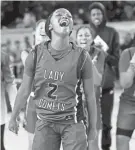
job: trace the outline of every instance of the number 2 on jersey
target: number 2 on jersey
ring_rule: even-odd
[[[58,89],[58,85],[54,83],[48,83],[49,88],[50,86],[50,91],[47,93],[48,97],[54,100],[57,100],[57,95],[54,95],[54,94],[57,90]]]

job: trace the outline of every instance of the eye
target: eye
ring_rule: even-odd
[[[78,34],[79,38],[80,37],[84,36],[82,34]]]
[[[61,14],[60,12],[55,15],[57,16],[62,16],[62,12]]]
[[[67,17],[71,18],[73,17],[69,14],[67,14]]]
[[[89,34],[84,35],[87,37],[91,37],[91,35]]]

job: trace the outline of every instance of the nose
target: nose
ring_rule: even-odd
[[[67,19],[67,17],[68,19],[67,14],[63,14],[62,17],[62,19]]]
[[[82,35],[82,39],[84,40],[88,40],[87,39],[85,35]]]
[[[95,13],[95,19],[98,19],[99,18],[99,14],[97,13]]]

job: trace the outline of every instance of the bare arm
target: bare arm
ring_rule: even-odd
[[[135,72],[132,66],[132,64],[130,64],[130,60],[129,51],[127,50],[125,50],[121,55],[119,63],[120,78],[120,83],[122,87],[123,88],[125,89],[130,87],[130,85],[131,87],[133,83],[133,79],[135,75]]]
[[[16,97],[14,106],[11,118],[12,119],[16,120],[16,118],[19,114],[19,113],[26,103],[26,102],[31,91],[33,79],[33,77],[29,77],[28,75],[24,74],[22,83],[19,89]]]
[[[99,55],[97,60],[95,61],[92,60],[93,64],[93,69],[94,83],[95,86],[100,86],[102,81],[102,77],[104,70],[104,64],[106,56],[104,52],[102,50]]]
[[[88,109],[89,122],[90,128],[96,128],[97,116],[97,111],[96,102],[95,93],[94,89],[93,78],[89,79],[86,79],[83,81],[84,91],[86,99],[86,101]]]
[[[135,73],[132,68],[130,65],[127,71],[128,72],[121,72],[120,75],[120,83],[123,89],[124,88],[125,89],[131,87],[133,83],[133,79],[135,75]]]
[[[96,128],[97,116],[97,112],[96,101],[94,87],[93,75],[92,62],[90,57],[88,54],[86,62],[84,66],[83,73],[86,74],[83,78],[83,84],[84,92],[85,96],[88,109],[88,117],[90,128],[94,128],[94,129]]]
[[[25,65],[25,61],[28,55],[28,52],[24,51],[22,51],[21,55],[21,59],[23,63],[24,67]]]
[[[15,100],[17,93],[17,89],[16,84],[12,83],[13,84],[7,84],[6,86],[6,90],[8,94],[10,102],[12,108],[13,110]]]
[[[34,71],[35,73],[34,66],[34,62],[33,53],[29,53],[29,54],[26,60],[24,69],[24,73],[22,83],[18,91],[16,98],[14,107],[11,119],[16,119],[16,118],[18,115],[21,109],[24,108],[25,105],[32,88],[34,76]]]

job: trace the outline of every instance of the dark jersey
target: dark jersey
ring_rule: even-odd
[[[37,113],[40,118],[47,120],[60,120],[64,118],[65,116],[75,114],[76,112],[76,107],[78,103],[77,97],[77,92],[76,92],[78,80],[79,80],[78,71],[78,65],[81,55],[85,55],[86,57],[85,62],[82,66],[82,78],[83,78],[87,79],[92,77],[92,63],[88,53],[80,48],[73,44],[72,43],[70,48],[64,53],[60,54],[55,54],[55,55],[60,57],[60,59],[52,57],[51,53],[49,51],[49,46],[48,42],[46,43],[41,43],[41,44],[37,46],[41,48],[37,48],[37,57],[36,68],[35,70],[34,63],[34,56],[32,52],[31,52],[27,58],[25,66],[25,73],[29,76],[33,76],[35,75],[34,79],[35,95],[34,100],[36,101]]]
[[[126,72],[129,66],[130,62],[130,61],[132,57],[135,52],[135,47],[128,49],[122,52],[120,59],[119,66],[120,73],[121,72]],[[130,88],[124,89],[124,91],[121,96],[121,99],[129,102],[133,102],[131,101],[135,102],[135,76],[134,79],[132,86]]]

